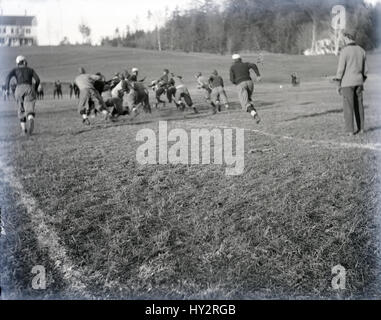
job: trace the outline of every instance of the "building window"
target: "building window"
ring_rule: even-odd
[[[15,33],[14,32],[14,29],[12,27],[11,29],[11,34]]]
[[[26,34],[30,34],[31,32],[30,28],[26,28]]]

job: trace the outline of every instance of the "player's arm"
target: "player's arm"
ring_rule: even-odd
[[[344,75],[346,68],[346,58],[345,51],[343,50],[340,55],[339,60],[336,76],[334,79],[334,80],[338,82],[339,86],[341,86],[341,81]]]
[[[258,78],[262,77],[261,76],[258,68],[256,64],[252,63],[249,64],[249,69],[252,69],[255,73]]]
[[[15,69],[13,69],[7,76],[5,81],[6,91],[7,93],[9,90],[10,81],[14,76],[15,78],[16,73],[15,75]]]
[[[235,76],[232,66],[230,69],[230,81],[234,84],[236,84],[235,77]]]
[[[366,55],[364,52],[363,68],[363,81],[365,82],[367,78],[368,70],[368,68]]]
[[[40,79],[37,73],[33,70],[32,72],[34,73],[32,75],[35,81],[35,89],[37,92],[38,87],[40,84]]]

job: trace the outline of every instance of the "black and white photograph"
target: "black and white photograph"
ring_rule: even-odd
[[[381,300],[381,0],[0,0],[0,300],[87,300],[147,301],[138,319],[196,318],[200,315],[238,315],[234,301],[293,300]],[[199,301],[188,309],[173,306],[173,301]],[[209,305],[202,301],[220,301],[224,304]]]

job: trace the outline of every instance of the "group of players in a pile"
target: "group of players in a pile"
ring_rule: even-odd
[[[154,89],[156,101],[155,108],[161,105],[165,106],[166,102],[161,97],[165,95],[169,103],[174,103],[179,110],[184,111],[186,107],[193,108],[194,112],[199,113],[193,102],[189,91],[181,76],[172,73],[167,69],[163,69],[163,75],[157,80],[152,81],[148,87],[144,85],[145,78],[139,80],[139,69],[134,67],[131,72],[125,71],[116,74],[111,80],[107,81],[101,73],[87,74],[83,68],[79,68],[79,73],[74,82],[80,91],[79,106],[79,112],[82,116],[84,124],[90,125],[89,116],[103,113],[105,118],[113,120],[122,115],[131,115],[135,118],[139,113],[139,108],[151,114],[151,106],[149,100],[149,88]],[[249,63],[242,63],[240,55],[233,55],[234,63],[230,71],[230,79],[238,88],[238,93],[242,108],[251,113],[258,123],[260,119],[254,107],[251,97],[253,90],[253,83],[250,76],[251,69],[260,77],[257,65]],[[215,69],[210,76],[204,76],[199,71],[195,76],[198,88],[204,91],[205,100],[211,107],[214,114],[222,111],[222,105],[227,109],[229,105],[227,96],[224,87],[224,81]]]
[[[149,87],[155,91],[156,100],[155,107],[166,104],[161,98],[165,94],[169,103],[174,102],[177,108],[184,112],[186,107],[193,108],[195,114],[199,112],[193,102],[191,96],[182,76],[171,73],[168,69],[164,69],[163,74],[159,79],[154,81],[148,86],[144,86],[145,79],[138,79],[139,72],[138,68],[133,68],[130,74],[127,70],[119,73],[112,79],[107,81],[101,73],[89,74],[81,67],[74,83],[79,90],[79,101],[78,108],[84,124],[90,125],[89,116],[95,115],[99,113],[104,115],[104,120],[112,120],[122,115],[130,114],[134,117],[138,116],[140,108],[150,113],[151,109],[149,98]],[[5,94],[9,92],[11,79],[15,78],[17,84],[14,95],[18,108],[18,114],[23,133],[31,134],[34,126],[36,94],[40,85],[40,78],[33,69],[28,67],[25,56],[17,56],[16,61],[17,67],[10,71],[5,82]],[[254,87],[249,70],[254,70],[260,82],[260,76],[257,66],[252,63],[243,62],[238,54],[232,56],[234,62],[230,69],[230,81],[237,86],[239,99],[243,110],[250,113],[257,122],[261,120],[254,107],[252,96]],[[229,106],[222,78],[215,69],[211,75],[206,77],[199,72],[195,75],[198,88],[205,91],[205,99],[212,108],[214,114],[220,112],[223,104],[227,109]]]
[[[184,111],[186,107],[193,108],[194,112],[198,113],[197,109],[194,105],[189,91],[183,80],[182,76],[171,73],[168,69],[164,69],[161,77],[157,80],[152,81],[150,85],[146,86],[144,84],[145,79],[139,79],[139,69],[134,67],[131,72],[125,71],[116,74],[111,80],[107,81],[101,73],[97,73],[93,75],[87,74],[83,68],[78,69],[80,74],[74,82],[79,88],[80,92],[79,111],[83,118],[84,124],[90,124],[88,117],[91,114],[104,113],[106,118],[110,119],[114,119],[122,115],[131,115],[135,118],[139,113],[140,108],[146,113],[151,113],[151,106],[149,100],[149,87],[155,92],[155,108],[161,106],[166,107],[166,102],[161,98],[165,95],[169,103],[174,103],[178,110]],[[215,69],[209,77],[204,77],[200,71],[195,75],[198,88],[205,92],[205,100],[211,106],[214,114],[221,110],[221,103],[227,108],[229,107],[222,77],[221,77]]]

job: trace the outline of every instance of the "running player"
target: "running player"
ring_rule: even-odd
[[[257,66],[253,63],[242,62],[241,56],[238,54],[233,54],[232,58],[234,62],[230,69],[230,79],[233,84],[235,84],[238,90],[238,95],[239,99],[242,109],[251,114],[258,124],[260,122],[260,118],[254,106],[254,101],[253,103],[252,97],[254,90],[254,85],[250,75],[250,70],[253,70],[257,76],[257,80],[260,81],[261,77]]]
[[[224,83],[222,77],[218,75],[217,69],[216,71],[215,69],[209,79],[209,83],[211,88],[211,95],[212,103],[214,107],[214,112],[215,114],[218,109],[218,112],[221,112],[221,103],[224,104],[226,109],[230,108],[229,107],[228,101],[224,87]]]
[[[18,106],[18,114],[22,131],[25,134],[31,135],[34,129],[35,108],[36,98],[36,89],[40,83],[40,79],[36,72],[32,68],[28,68],[26,58],[23,56],[18,56],[16,59],[16,63],[17,67],[15,68],[7,75],[5,84],[6,86],[6,91],[9,92],[9,88],[11,79],[15,78],[17,83],[15,91],[15,96],[16,102]]]
[[[179,106],[181,111],[184,111],[186,105],[189,107],[193,107],[194,112],[198,115],[199,112],[195,106],[193,104],[189,91],[184,82],[182,76],[175,76],[176,80],[176,95],[175,93],[176,102]]]

